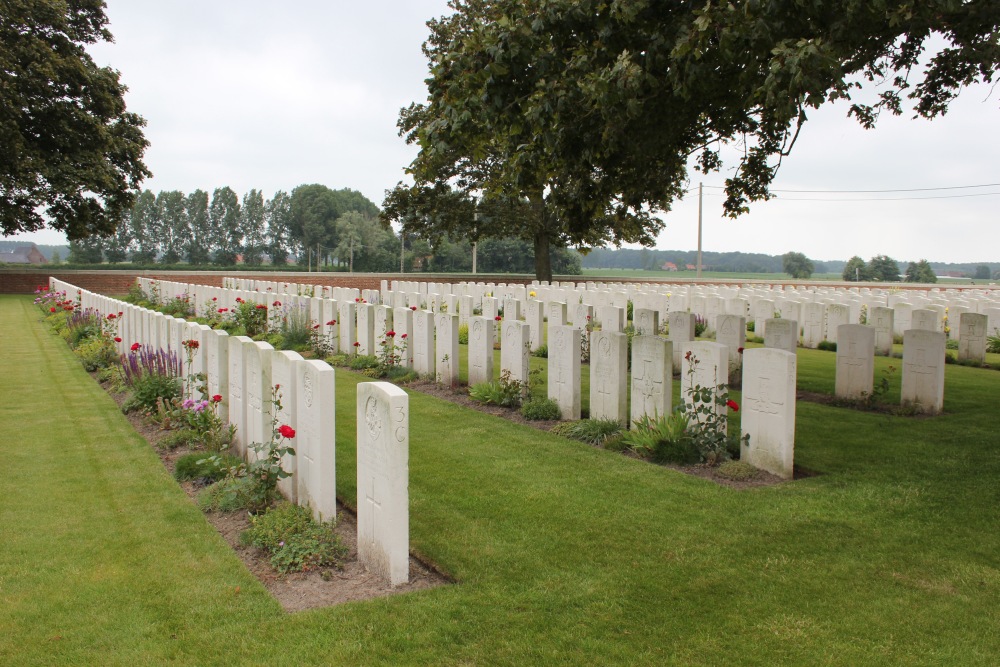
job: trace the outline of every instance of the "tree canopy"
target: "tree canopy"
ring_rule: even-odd
[[[927,260],[922,259],[917,262],[910,262],[905,272],[904,282],[916,283],[937,283],[937,277]],[[989,278],[988,274],[985,278]]]
[[[852,103],[850,114],[871,128],[882,109],[898,115],[909,97],[918,114],[929,118],[945,113],[957,91],[975,81],[992,82],[1000,57],[996,0],[913,0],[854,3],[782,3],[770,1],[733,3],[651,2],[647,0],[452,0],[453,15],[429,23],[431,35],[423,47],[430,64],[427,102],[401,110],[399,129],[420,151],[409,168],[415,185],[398,187],[387,197],[385,219],[402,220],[405,230],[493,235],[481,222],[438,213],[443,207],[457,212],[456,196],[523,207],[519,234],[535,240],[536,250],[548,243],[586,245],[627,242],[652,243],[663,224],[654,214],[667,210],[686,188],[689,162],[705,173],[721,169],[724,145],[742,143],[743,154],[726,184],[725,212],[734,217],[746,211],[750,201],[766,199],[781,158],[788,154],[810,110],[832,100],[845,99],[866,80],[883,82],[877,104]],[[932,59],[920,77],[915,71],[929,38],[940,33],[948,45]],[[535,267],[540,279],[548,267],[541,264]]]
[[[814,263],[803,254],[796,252],[789,252],[782,256],[782,261],[783,271],[796,279],[806,279],[810,277],[815,269]]]
[[[6,0],[2,5],[0,64],[0,225],[5,236],[49,227],[65,232],[71,241],[95,234],[109,234],[126,218],[138,194],[140,183],[150,173],[141,159],[148,144],[141,129],[146,123],[139,115],[125,111],[124,87],[116,70],[98,67],[86,51],[86,45],[112,40],[102,2],[95,0],[71,0],[59,3],[24,0]]]

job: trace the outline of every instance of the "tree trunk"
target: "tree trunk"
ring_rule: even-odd
[[[544,232],[538,232],[534,239],[534,248],[536,279],[540,281],[552,282],[552,270],[550,254],[550,245],[548,235]]]

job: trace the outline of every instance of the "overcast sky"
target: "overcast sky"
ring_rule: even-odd
[[[209,2],[202,0],[107,0],[107,13],[116,42],[91,49],[97,63],[117,68],[128,86],[127,105],[148,120],[146,164],[155,175],[143,184],[152,191],[208,189],[229,185],[240,194],[257,187],[267,196],[308,182],[357,190],[379,205],[416,153],[396,133],[398,109],[426,97],[427,64],[420,48],[427,35],[426,20],[449,12],[445,0],[342,2],[303,0],[277,4],[269,1]],[[721,217],[723,173],[705,176],[703,249],[778,254],[794,250],[820,260],[887,254],[902,262],[923,258],[951,262],[1000,261],[1000,187],[872,194],[781,192],[779,200],[753,205],[750,214],[733,221]],[[781,168],[775,190],[907,190],[1000,184],[1000,92],[983,87],[966,90],[945,117],[932,122],[885,116],[874,131],[865,131],[847,117],[845,105],[813,112],[793,152]],[[668,213],[657,248],[692,250],[697,246],[697,196],[692,194]],[[64,243],[62,235],[46,232],[16,237],[43,243]],[[692,188],[696,190],[700,175],[692,174]]]

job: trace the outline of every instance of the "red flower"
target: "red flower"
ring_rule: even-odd
[[[192,349],[199,349],[200,345],[199,341],[192,339],[182,341],[182,345],[187,348]]]
[[[692,356],[692,351],[689,350],[685,355],[685,360],[691,361],[690,360]]]
[[[730,399],[728,399],[726,405],[727,403],[728,408],[734,411],[734,412],[738,412],[739,410],[739,406],[734,400]]]
[[[262,304],[257,304],[256,307],[256,309],[266,309],[267,307],[266,305]]]
[[[355,299],[356,303],[360,302],[362,300],[359,298],[357,298]]]
[[[385,335],[388,337],[393,337],[395,336],[395,332],[390,330],[391,331],[387,331]]]
[[[214,301],[212,302],[217,301],[217,297],[212,297],[212,299],[210,300]]]
[[[412,306],[409,308],[413,311],[416,311],[417,309],[417,307],[416,306]]]
[[[327,326],[333,326],[337,324],[337,321],[335,320],[331,320],[326,323]]]
[[[405,333],[401,335],[401,339],[405,339],[407,338],[407,334]]]
[[[113,313],[111,313],[107,315],[107,319],[109,320],[113,320],[116,319],[116,315]]]
[[[291,427],[287,425],[282,425],[278,427],[278,432],[283,438],[291,439],[295,437],[296,431]]]
[[[498,322],[502,320],[502,317],[498,315],[493,318]]]
[[[744,353],[744,347],[739,347],[738,350],[739,355]]]
[[[280,307],[282,305],[281,302],[276,300],[277,301],[274,301],[272,305],[276,307]]]
[[[49,311],[53,313],[56,312],[56,308],[55,307],[51,307]]]
[[[132,344],[130,348],[133,352],[137,351],[141,348],[141,344],[137,342],[136,342]]]
[[[211,400],[216,403],[217,403],[221,402],[223,398],[221,395],[217,394],[212,396]]]
[[[242,303],[244,302],[242,298],[240,297],[238,297],[234,300],[238,303]]]
[[[314,324],[312,328],[314,329],[318,329],[320,326],[320,324],[316,323],[318,324]]]
[[[360,342],[359,341],[355,341],[353,344],[354,347],[358,347],[360,346]]]
[[[123,314],[123,312],[118,312],[117,315],[119,317],[121,317]]]
[[[120,343],[122,342],[122,338],[116,336],[114,339],[114,340],[116,343]]]

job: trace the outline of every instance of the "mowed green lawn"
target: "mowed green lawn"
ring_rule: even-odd
[[[995,404],[1000,373],[948,366],[944,417],[907,419],[799,403],[796,461],[819,475],[767,488],[737,491],[412,393],[410,455],[411,549],[455,577],[455,585],[400,596],[289,615],[257,583],[164,471],[157,457],[135,433],[60,340],[44,330],[28,297],[0,297],[2,460],[7,464],[0,478],[0,660],[1,665],[318,665],[677,664],[994,665],[1000,652],[1000,438]],[[338,493],[351,504],[354,497],[354,391],[362,377],[338,370]],[[824,389],[823,372],[832,379],[834,354],[800,350],[800,369],[813,390]]]

